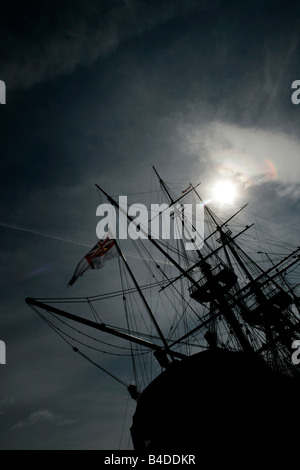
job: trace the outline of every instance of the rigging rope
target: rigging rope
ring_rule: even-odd
[[[128,314],[126,299],[126,297],[124,293],[124,280],[122,274],[122,269],[121,262],[120,258],[118,258],[119,270],[120,274],[121,282],[123,293],[123,302],[126,320],[128,328],[129,334],[130,332],[130,328]],[[137,383],[137,373],[135,359],[133,352],[132,343],[130,342],[131,355],[133,370],[134,375],[135,383]]]
[[[50,322],[36,307],[32,306],[31,307],[54,331],[72,347],[73,347],[71,343],[66,340],[65,336],[78,343],[88,348],[102,353],[107,354],[118,356],[122,356],[124,357],[132,355],[130,354],[119,354],[111,352],[106,351],[98,348],[93,347],[88,344],[78,340],[59,328],[59,327]],[[120,346],[105,342],[91,336],[75,328],[67,323],[63,320],[56,317],[53,313],[48,311],[48,314],[55,318],[58,321],[65,325],[69,328],[86,337],[102,344],[119,349],[128,350],[132,349],[124,346]],[[147,354],[151,351],[149,350],[142,351],[136,348],[136,355],[142,355]]]
[[[73,351],[77,353],[83,357],[88,361],[101,370],[120,383],[128,388],[130,384],[127,383],[121,379],[117,377],[106,369],[101,366],[87,356],[75,347],[73,347]]]

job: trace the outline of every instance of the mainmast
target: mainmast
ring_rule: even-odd
[[[229,308],[224,294],[224,290],[220,288],[218,281],[214,277],[211,267],[205,260],[203,255],[199,249],[195,250],[200,260],[198,264],[202,272],[205,276],[207,280],[207,288],[215,297],[213,302],[211,302],[211,306],[217,304],[227,322],[234,332],[237,339],[245,352],[253,352],[253,349],[243,331],[233,311]],[[165,183],[160,176],[153,165],[153,168],[162,186],[165,190],[170,199],[171,203],[174,204],[174,202]],[[194,191],[203,204],[203,201],[196,190],[196,188],[190,183],[191,188],[188,192]],[[218,229],[222,230],[219,226],[212,212],[209,208],[206,208],[209,212],[212,218],[216,224]],[[233,279],[234,277],[232,267],[231,268],[231,273]],[[195,294],[198,290],[193,289]],[[195,230],[194,226],[191,227]]]

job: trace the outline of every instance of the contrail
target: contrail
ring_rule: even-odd
[[[21,231],[30,233],[48,238],[57,240],[62,241],[67,243],[71,243],[77,245],[84,246],[90,248],[90,245],[89,245],[85,243],[69,239],[67,239],[57,235],[45,233],[30,229],[22,226],[10,224],[8,224],[0,222],[0,226],[1,226]]]
[[[0,221],[0,226],[17,230],[30,233],[37,235],[42,236],[46,238],[57,240],[64,242],[73,244],[86,247],[91,249],[91,244],[88,244],[74,240],[69,239],[56,235],[42,232],[27,228],[27,227],[17,225],[13,224],[8,224],[1,222]],[[131,258],[142,259],[146,260],[151,261],[150,258],[147,259],[140,256],[127,254],[129,255],[126,255]],[[156,260],[156,262],[159,262],[165,264],[173,264],[171,263],[166,261],[160,260]]]

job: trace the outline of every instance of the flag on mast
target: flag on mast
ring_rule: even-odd
[[[87,271],[91,269],[100,269],[104,266],[106,261],[114,258],[119,256],[118,250],[116,246],[116,241],[108,236],[105,239],[99,240],[96,244],[84,257],[78,264],[72,277],[68,284],[68,287],[71,287],[80,276],[81,276]]]

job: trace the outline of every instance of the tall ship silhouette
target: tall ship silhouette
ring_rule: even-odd
[[[117,218],[117,235],[113,235],[107,222],[107,232],[79,262],[69,285],[80,282],[80,276],[106,278],[113,268],[112,286],[116,281],[118,288],[87,297],[49,298],[26,298],[27,304],[75,351],[128,389],[129,395],[136,403],[130,430],[133,448],[138,451],[184,450],[199,451],[229,450],[238,446],[243,449],[272,447],[286,443],[296,406],[300,367],[297,352],[300,346],[299,279],[300,248],[263,232],[260,238],[258,228],[245,222],[245,206],[228,216],[220,218],[200,193],[199,185],[170,184],[163,180],[153,166],[155,181],[150,192],[151,208],[149,219],[140,217],[145,205],[134,205],[135,211],[124,210],[124,198],[113,197],[97,185],[100,201],[113,207]],[[113,371],[108,368],[119,361],[123,366]],[[119,237],[121,227],[127,237]],[[113,361],[102,360],[110,354]]]

